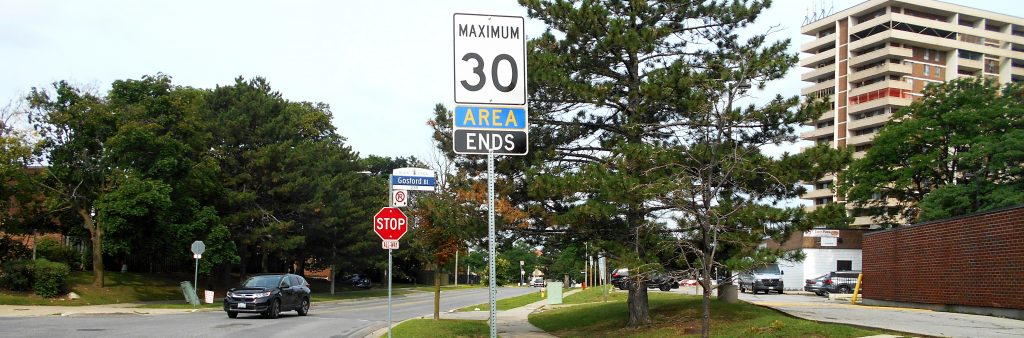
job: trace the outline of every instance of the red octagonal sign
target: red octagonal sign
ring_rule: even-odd
[[[373,218],[374,231],[380,236],[382,240],[398,240],[408,231],[407,222],[407,217],[400,209],[392,207],[385,207],[380,210]]]

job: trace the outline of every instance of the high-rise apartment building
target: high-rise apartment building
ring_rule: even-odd
[[[807,124],[815,129],[800,134],[803,139],[840,148],[847,147],[854,149],[854,158],[861,158],[870,147],[877,132],[892,116],[892,112],[920,98],[923,88],[929,83],[948,81],[961,77],[989,77],[1002,83],[1024,80],[1024,19],[988,11],[931,0],[871,0],[804,25],[800,32],[815,39],[801,45],[801,51],[806,54],[799,63],[810,70],[802,75],[802,80],[811,83],[800,92],[807,99],[828,97],[833,108]],[[812,201],[812,208],[826,203],[843,202],[832,193],[834,176],[819,181],[801,198]],[[851,209],[855,227],[872,227],[871,218]]]

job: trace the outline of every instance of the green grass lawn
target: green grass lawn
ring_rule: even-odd
[[[473,284],[468,285],[464,284],[461,284],[457,286],[451,285],[441,286],[441,291],[459,290],[466,289],[481,288],[485,286],[481,285]],[[408,286],[404,287],[404,288],[427,292],[434,292],[434,286],[424,286],[421,285],[417,286]]]
[[[348,291],[342,292],[338,291],[333,295],[328,292],[316,292],[311,294],[311,301],[316,302],[338,300],[343,300],[374,297],[387,297],[387,287],[380,289],[375,288],[366,290]],[[392,292],[393,296],[405,294],[409,293],[410,291],[403,289],[393,289]]]
[[[475,337],[485,337],[489,336],[489,328],[487,320],[440,320],[436,321],[432,319],[414,319],[400,323],[392,328],[392,336],[396,337],[411,338],[452,338]],[[386,333],[381,337],[387,337]]]
[[[180,287],[180,281],[192,281],[192,275],[183,273],[163,274],[126,273],[107,271],[104,275],[105,287],[99,288],[92,286],[93,273],[89,272],[73,272],[68,279],[70,289],[82,298],[75,300],[61,298],[45,298],[35,295],[30,291],[25,292],[4,290],[0,290],[0,305],[95,305],[125,303],[149,303],[142,306],[148,308],[191,308],[192,306],[185,303]],[[336,294],[331,295],[329,285],[320,280],[310,280],[313,293],[311,301],[321,301],[376,297],[384,297],[388,294],[386,285],[375,285],[373,289],[365,290],[348,286],[336,285]],[[396,288],[392,295],[398,295],[414,291]],[[217,307],[221,306],[219,300],[210,306]],[[223,289],[219,289],[217,296],[223,297]],[[200,279],[200,285],[204,285],[204,280]]]
[[[624,328],[629,313],[624,298],[625,292],[619,292],[622,296],[606,303],[594,303],[560,308],[534,314],[529,317],[530,323],[550,333],[560,337],[664,337],[699,336],[701,324],[701,297],[689,296],[666,293],[649,293],[652,324],[648,327],[637,329]],[[727,304],[712,301],[712,337],[859,337],[880,334],[884,332],[866,330],[847,325],[822,323],[789,317],[773,310],[746,303]],[[581,299],[589,297],[585,293]]]
[[[501,299],[498,300],[496,306],[499,311],[516,308],[535,302],[543,300],[540,295],[539,288],[537,291],[514,297]],[[489,302],[461,308],[456,310],[461,312],[468,311],[475,311],[476,307],[483,311],[489,311]]]
[[[567,296],[563,300],[563,304],[578,304],[609,301],[625,301],[627,297],[628,293],[615,289],[610,285],[601,286],[588,288]],[[605,296],[605,292],[607,292],[607,297]]]
[[[59,298],[43,298],[28,292],[0,291],[0,304],[15,305],[91,305],[156,301],[180,300],[184,301],[179,285],[182,276],[175,274],[149,274],[108,272],[104,274],[105,288],[95,288],[92,284],[93,272],[73,272],[69,279],[69,285],[71,290],[82,297],[76,300],[70,300]]]

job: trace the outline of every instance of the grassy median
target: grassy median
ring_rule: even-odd
[[[498,311],[513,309],[532,303],[543,300],[545,298],[541,298],[539,288],[537,291],[514,297],[501,299],[498,300],[496,306]],[[489,311],[489,302],[465,307],[455,310],[460,312],[471,311],[476,311],[476,309],[480,309],[480,311]]]
[[[637,329],[625,328],[628,315],[624,292],[610,293],[608,302],[600,302],[600,289],[594,289],[593,295],[582,294],[580,300],[588,298],[599,302],[555,309],[533,314],[529,318],[530,323],[550,333],[560,337],[672,337],[699,336],[701,325],[701,297],[674,294],[649,292],[652,325]],[[883,334],[879,331],[872,331],[846,325],[814,322],[790,317],[775,311],[747,303],[726,304],[712,301],[712,336],[719,337],[859,337]]]
[[[489,337],[489,328],[487,320],[446,320],[420,319],[414,319],[400,323],[392,328],[392,336],[396,337],[411,338],[446,338],[485,337]],[[380,337],[387,337],[386,333]]]

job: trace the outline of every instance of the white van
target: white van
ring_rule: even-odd
[[[755,294],[764,290],[766,294],[773,290],[781,294],[784,292],[784,284],[782,279],[783,271],[779,268],[778,264],[771,263],[764,266],[739,274],[739,286],[740,292],[745,292],[749,289]]]

